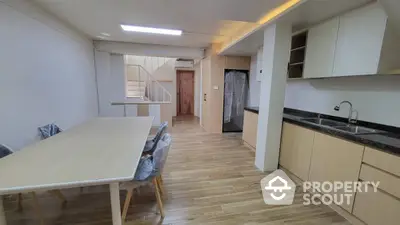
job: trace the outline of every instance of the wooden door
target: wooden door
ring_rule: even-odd
[[[194,71],[186,71],[178,70],[177,73],[177,115],[194,115]]]

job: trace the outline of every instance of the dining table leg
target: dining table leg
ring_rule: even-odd
[[[110,193],[111,203],[112,215],[113,225],[122,225],[121,213],[120,204],[120,195],[119,183],[111,183],[110,186]],[[2,225],[1,223],[0,225]]]
[[[7,224],[6,221],[5,213],[3,203],[3,196],[0,196],[0,225],[5,225]]]

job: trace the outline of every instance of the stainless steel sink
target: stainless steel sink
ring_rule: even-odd
[[[386,133],[383,131],[369,128],[353,125],[349,125],[345,126],[340,126],[332,127],[335,129],[347,132],[354,134],[371,134],[382,133]]]
[[[373,129],[355,125],[350,124],[343,122],[336,121],[327,119],[315,118],[305,118],[300,120],[303,120],[301,121],[312,123],[323,126],[327,126],[331,128],[352,134],[362,135],[363,134],[370,134],[385,133],[384,131]]]
[[[317,118],[304,118],[306,119],[302,119],[302,121],[313,123],[315,124],[328,126],[332,127],[341,126],[346,126],[347,124],[347,123],[335,121],[333,120]]]

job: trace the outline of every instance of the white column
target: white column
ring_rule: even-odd
[[[119,187],[119,183],[114,183],[110,184],[110,193],[111,201],[112,217],[113,225],[122,225],[121,215],[120,202],[120,198],[119,194],[120,192]]]
[[[6,219],[4,210],[3,201],[3,196],[0,196],[0,225],[4,225],[8,224],[6,223]]]
[[[290,55],[291,35],[292,28],[290,23],[279,23],[268,26],[265,30],[264,35],[263,67],[260,91],[259,118],[258,123],[256,158],[255,163],[256,167],[262,171],[273,171],[277,169],[278,165],[280,145],[283,113],[288,64]]]

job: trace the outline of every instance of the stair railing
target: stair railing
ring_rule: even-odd
[[[137,81],[138,83],[139,92],[138,90],[139,95],[135,96],[127,96],[130,97],[138,97],[144,100],[152,101],[157,102],[171,102],[172,100],[171,94],[169,92],[163,85],[159,83],[157,79],[141,65],[131,64],[127,64],[127,68],[131,67],[135,67],[138,69],[137,78],[137,79],[132,81],[128,79],[128,75],[127,78],[128,87],[130,81],[132,82]],[[144,76],[143,78],[141,77]]]

